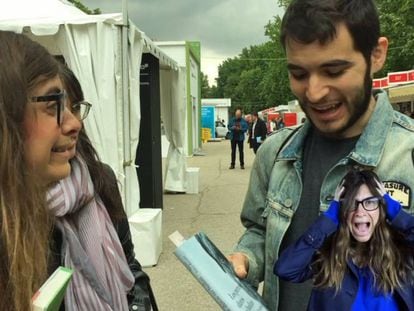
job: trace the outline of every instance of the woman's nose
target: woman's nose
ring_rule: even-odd
[[[82,127],[82,123],[81,122],[71,111],[68,107],[65,107],[65,109],[63,113],[63,118],[61,126],[62,132],[65,135],[71,135],[78,134]]]
[[[362,214],[365,215],[365,211],[366,212],[363,206],[363,203],[361,202],[357,202],[356,204],[355,214],[358,215]]]

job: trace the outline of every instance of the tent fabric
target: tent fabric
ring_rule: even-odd
[[[397,87],[393,87],[389,88],[389,94],[390,102],[392,103],[396,103],[414,101],[414,84],[410,84],[410,85],[401,86]]]
[[[160,80],[161,114],[164,125],[165,134],[170,143],[166,163],[164,178],[164,190],[172,192],[186,192],[186,160],[184,146],[185,121],[186,109],[185,84],[185,68],[181,68],[177,71],[169,70],[160,70]]]

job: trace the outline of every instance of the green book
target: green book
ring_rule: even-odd
[[[32,299],[33,311],[58,311],[65,295],[65,292],[72,276],[74,270],[64,267],[59,267],[48,279],[36,293]]]

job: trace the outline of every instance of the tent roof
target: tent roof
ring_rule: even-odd
[[[59,31],[59,26],[65,24],[87,24],[99,22],[105,22],[117,25],[123,25],[123,18],[121,13],[92,15],[88,15],[65,0],[13,0],[11,1],[1,0],[0,5],[0,29],[12,31],[18,33],[22,33],[28,27],[33,34],[38,36],[53,35]],[[177,63],[168,56],[141,31],[130,21],[130,26],[134,28],[140,35],[143,40],[144,46],[144,52],[148,52],[152,54],[160,60],[160,64],[164,67],[178,68]]]
[[[31,32],[36,35],[52,35],[57,33],[61,24],[80,24],[95,23],[99,21],[104,21],[116,24],[122,24],[122,16],[120,13],[112,14],[89,15],[80,10],[65,0],[37,0],[35,1],[21,0],[8,1],[6,5],[2,5],[0,11],[0,29],[13,31],[18,33],[22,33],[25,27],[30,27]],[[5,2],[6,0],[1,0]]]
[[[400,86],[396,87],[392,87],[388,89],[389,93],[389,98],[391,103],[398,103],[405,102],[414,101],[414,83],[409,85]]]

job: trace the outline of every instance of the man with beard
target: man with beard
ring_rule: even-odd
[[[394,111],[385,92],[372,90],[372,76],[382,68],[386,58],[388,42],[380,33],[378,14],[373,0],[293,0],[282,19],[281,42],[285,48],[291,89],[298,99],[307,118],[306,122],[295,129],[286,128],[269,137],[258,151],[252,170],[249,186],[241,215],[242,222],[246,229],[229,258],[238,276],[247,279],[254,287],[264,280],[263,297],[270,310],[292,311],[306,310],[312,283],[290,284],[277,279],[273,274],[273,265],[281,251],[296,240],[328,206],[333,199],[336,187],[350,168],[358,167],[375,170],[391,194],[397,198],[408,211],[414,212],[413,202],[414,172],[413,162],[414,150],[414,123],[410,118]]]
[[[246,120],[242,116],[242,112],[239,107],[235,112],[235,116],[229,121],[228,126],[228,130],[230,131],[231,153],[231,164],[229,169],[235,169],[236,149],[238,146],[239,152],[240,169],[244,169],[244,151],[243,144],[244,146],[245,133],[248,129],[248,124]]]

